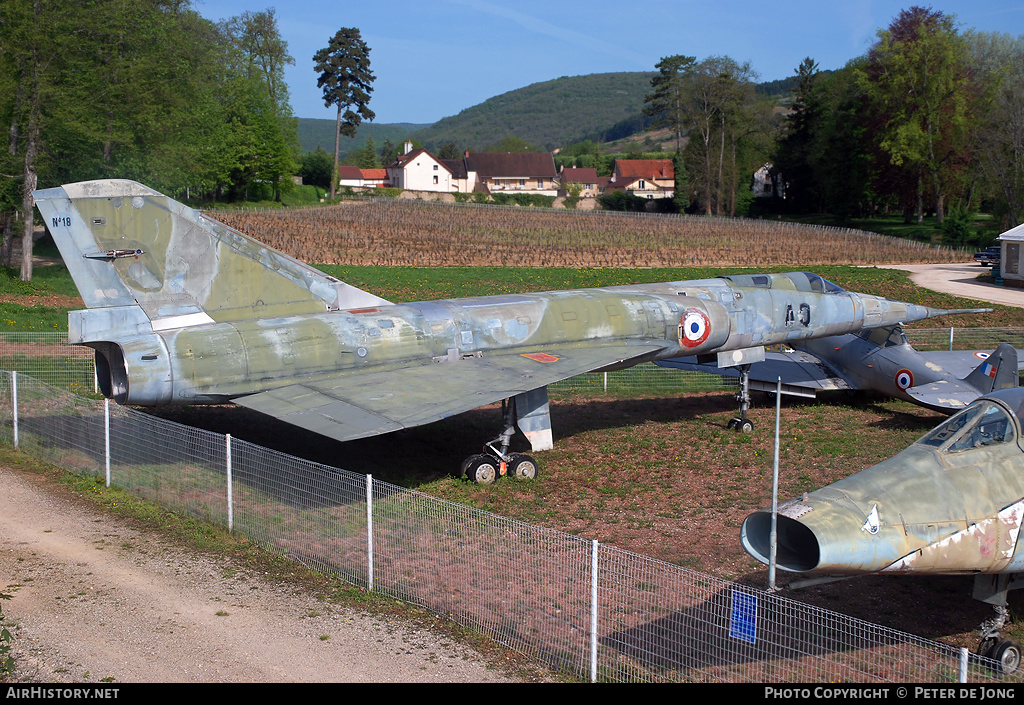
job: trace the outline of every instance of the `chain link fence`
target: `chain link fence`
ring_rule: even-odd
[[[0,375],[0,441],[69,471],[94,475],[175,512],[246,535],[263,547],[360,586],[425,608],[475,630],[550,667],[585,680],[614,682],[757,682],[764,683],[909,682],[1004,682],[991,661],[958,649],[561,532],[541,528],[348,472],[64,391],[12,371]]]

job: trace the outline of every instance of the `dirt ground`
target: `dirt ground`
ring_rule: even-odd
[[[515,682],[479,653],[438,632],[390,618],[349,610],[324,602],[289,584],[274,582],[228,560],[198,555],[95,509],[35,475],[0,466],[0,591],[14,596],[0,605],[15,638],[13,655],[18,668],[11,682],[465,682],[482,683]]]

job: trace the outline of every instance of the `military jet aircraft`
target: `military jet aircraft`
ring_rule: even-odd
[[[655,361],[661,366],[742,378],[747,375],[747,391],[741,387],[740,399],[752,389],[774,393],[781,377],[783,394],[814,398],[819,391],[849,390],[870,391],[903,399],[947,414],[962,409],[979,396],[994,390],[1016,385],[1019,371],[1024,364],[1011,346],[1003,344],[994,351],[951,351],[919,352],[910,345],[900,325],[863,330],[853,334],[802,340],[791,343],[790,352],[765,352],[765,360],[745,366],[719,366],[716,359],[700,359],[694,356]],[[731,424],[743,430],[750,430],[750,422],[745,418],[746,404],[741,403],[740,415]]]
[[[999,637],[1007,617],[1007,591],[1024,586],[1024,542],[1019,541],[1024,513],[1024,388],[1013,387],[982,396],[894,457],[818,490],[778,505],[776,517],[776,566],[785,571],[852,575],[874,573],[899,574],[975,574],[973,597],[994,606],[997,616],[983,624],[979,653],[996,661],[1001,671],[1012,672],[1020,666],[1021,650],[1016,643]],[[762,510],[747,517],[741,528],[741,544],[755,559],[770,564],[772,552],[772,510]]]
[[[88,309],[69,313],[69,342],[93,347],[101,392],[123,405],[236,403],[342,442],[427,423],[503,400],[503,431],[463,464],[464,475],[484,484],[505,473],[525,479],[536,475],[536,461],[528,455],[508,452],[517,425],[535,452],[553,447],[546,385],[577,375],[691,354],[716,354],[737,362],[762,357],[765,345],[843,334],[955,313],[846,291],[812,273],[760,274],[643,285],[394,304],[327,275],[140,184],[123,180],[100,180],[35,191],[36,203]]]

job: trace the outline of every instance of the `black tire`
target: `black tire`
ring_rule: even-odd
[[[745,433],[751,433],[753,429],[753,425],[751,421],[747,419],[740,419],[736,427],[740,432]]]
[[[538,468],[536,462],[530,455],[515,453],[510,456],[507,464],[508,474],[517,480],[531,480],[535,479],[538,473]]]
[[[482,454],[475,454],[466,458],[461,465],[459,477],[468,477],[472,479],[468,474],[471,465],[477,460],[486,456]]]
[[[497,461],[485,455],[474,456],[467,469],[467,477],[475,483],[484,485],[493,484],[496,480],[499,473]]]
[[[991,649],[989,653],[989,658],[993,659],[997,664],[997,668],[1002,675],[1009,675],[1015,673],[1020,667],[1022,658],[1020,646],[1010,640],[1004,639],[997,642]]]

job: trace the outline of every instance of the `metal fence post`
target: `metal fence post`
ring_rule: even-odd
[[[949,332],[949,349],[951,352],[954,348],[954,329],[951,325]]]
[[[109,399],[104,399],[104,430],[105,452],[105,485],[108,489],[110,485],[111,450],[110,443],[110,424]]]
[[[598,579],[598,541],[593,539],[591,554],[591,619],[590,630],[591,634],[590,643],[590,670],[591,682],[596,682],[597,675],[598,619],[598,593],[597,589]]]
[[[231,534],[233,527],[233,508],[232,485],[232,464],[231,441],[231,435],[226,433],[225,438],[226,466],[227,500],[228,529]]]
[[[366,496],[367,550],[368,554],[367,559],[367,591],[373,591],[374,566],[373,541],[373,518],[372,485],[373,485],[372,474],[366,475]]]
[[[18,449],[19,445],[18,428],[18,411],[17,388],[17,372],[12,370],[11,374],[12,396],[13,437],[13,444],[15,449]]]

